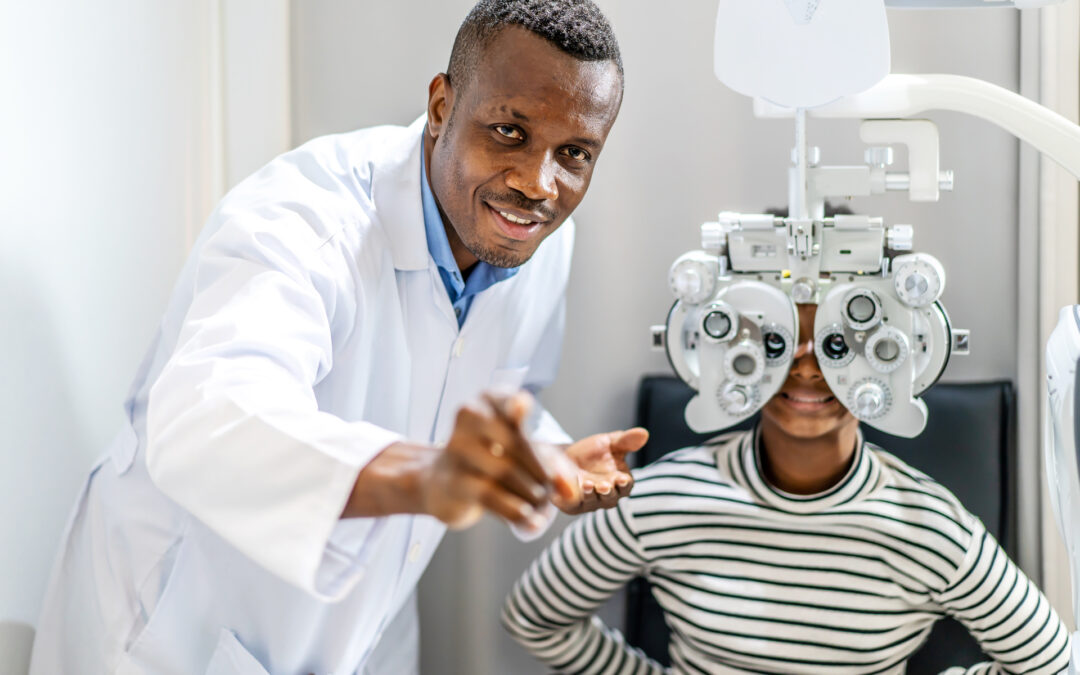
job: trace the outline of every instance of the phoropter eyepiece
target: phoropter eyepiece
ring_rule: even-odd
[[[824,340],[822,346],[822,351],[829,360],[837,361],[843,359],[849,353],[849,348],[842,333],[830,333]]]

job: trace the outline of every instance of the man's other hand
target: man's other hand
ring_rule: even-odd
[[[445,448],[422,477],[420,494],[424,512],[434,516],[453,529],[462,529],[473,525],[486,510],[524,529],[539,529],[548,521],[538,512],[550,498],[553,486],[557,495],[572,478],[561,479],[537,453],[522,431],[533,401],[526,392],[507,397],[485,395],[481,404],[464,407],[459,411],[452,434]]]
[[[616,431],[589,436],[570,445],[565,451],[565,456],[577,466],[579,475],[579,490],[575,498],[566,499],[561,493],[554,494],[552,501],[565,513],[576,514],[614,506],[620,498],[629,495],[633,485],[633,479],[626,461],[626,454],[639,450],[648,440],[648,431],[643,428],[636,427],[623,431]]]

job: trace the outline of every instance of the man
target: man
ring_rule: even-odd
[[[538,389],[553,377],[558,356],[573,229],[567,218],[583,197],[621,101],[623,80],[618,48],[609,25],[590,0],[481,0],[460,28],[447,71],[430,83],[427,116],[408,128],[382,127],[316,140],[279,158],[235,188],[215,211],[185,267],[156,340],[135,379],[127,407],[130,423],[92,473],[77,504],[45,603],[31,669],[35,673],[407,673],[416,669],[414,586],[447,527],[468,527],[486,510],[527,531],[545,526],[551,501],[571,513],[612,504],[631,488],[623,457],[645,443],[644,430],[603,434],[572,444],[552,418],[523,397],[483,393]]]

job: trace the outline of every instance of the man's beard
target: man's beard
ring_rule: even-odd
[[[513,268],[521,266],[531,258],[533,252],[514,253],[505,249],[489,247],[480,242],[463,242],[466,247],[477,259],[494,267],[503,268]]]

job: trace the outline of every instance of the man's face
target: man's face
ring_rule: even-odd
[[[614,62],[582,62],[523,28],[509,27],[500,31],[480,56],[469,81],[452,86],[443,74],[436,77],[429,88],[427,152],[430,183],[446,224],[452,251],[463,270],[479,260],[498,267],[518,267],[531,257],[543,239],[556,230],[579,204],[589,186],[593,169],[621,103],[621,79]]]
[[[797,349],[793,356],[793,362],[787,379],[777,394],[765,404],[762,410],[763,422],[777,426],[789,436],[806,439],[819,438],[835,432],[846,426],[858,424],[849,410],[838,401],[828,386],[816,359],[813,342],[814,324],[817,306],[810,304],[799,304],[798,308],[799,316],[799,332]]]

